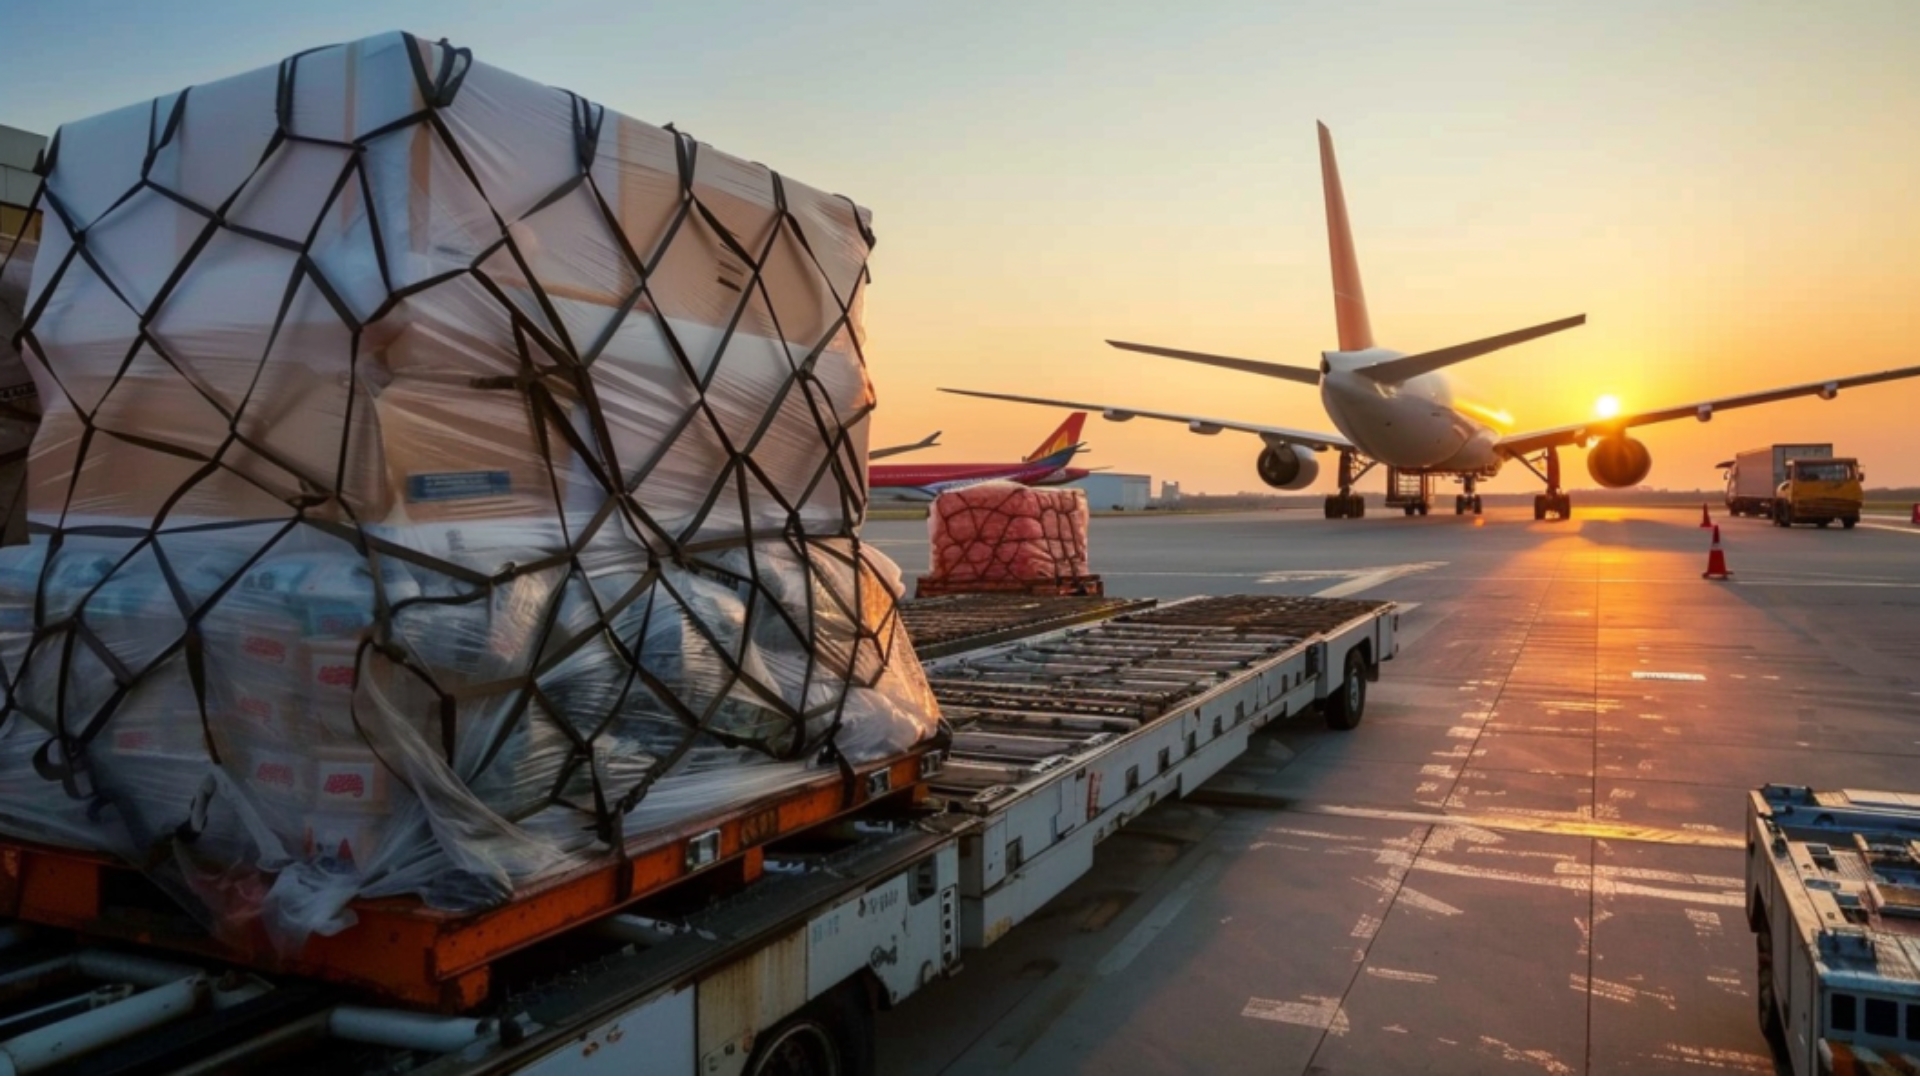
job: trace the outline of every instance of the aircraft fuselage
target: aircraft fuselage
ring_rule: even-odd
[[[1499,436],[1492,428],[1454,408],[1452,389],[1443,373],[1422,374],[1396,384],[1381,382],[1359,373],[1356,369],[1404,355],[1392,350],[1376,348],[1358,351],[1326,353],[1320,388],[1323,405],[1336,427],[1370,459],[1399,468],[1471,472],[1498,469],[1501,459],[1495,448]]]

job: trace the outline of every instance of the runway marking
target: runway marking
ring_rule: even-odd
[[[1705,675],[1695,673],[1671,672],[1633,671],[1631,677],[1636,680],[1672,681],[1679,682],[1706,682]]]
[[[1321,1029],[1334,1036],[1344,1036],[1351,1030],[1348,1018],[1337,999],[1303,994],[1302,1000],[1292,1002],[1251,997],[1241,1013],[1244,1017]]]
[[[1436,984],[1439,977],[1435,974],[1406,971],[1370,966],[1364,968],[1366,974],[1385,979],[1420,984]]]
[[[1666,1043],[1664,1049],[1668,1052],[1652,1054],[1653,1060],[1677,1063],[1693,1069],[1706,1067],[1743,1072],[1770,1073],[1775,1072],[1776,1066],[1771,1057],[1744,1051],[1704,1047],[1692,1047],[1674,1043]]]
[[[1321,590],[1313,595],[1323,598],[1347,597],[1363,591],[1373,589],[1399,577],[1445,567],[1446,562],[1425,562],[1375,568],[1357,572],[1359,576],[1348,582]]]
[[[1526,1066],[1554,1075],[1571,1075],[1574,1071],[1546,1050],[1531,1050],[1523,1051],[1502,1040],[1489,1036],[1483,1035],[1478,1038],[1483,1047],[1498,1050],[1506,1063]]]
[[[1597,998],[1623,1004],[1632,1005],[1643,999],[1653,1000],[1663,1005],[1670,1011],[1677,1011],[1676,995],[1669,991],[1640,989],[1626,983],[1594,978],[1582,973],[1572,973],[1569,988],[1578,993],[1588,993]]]

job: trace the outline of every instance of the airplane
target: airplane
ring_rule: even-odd
[[[1690,417],[1706,423],[1716,412],[1810,395],[1830,400],[1842,389],[1920,376],[1920,366],[1843,377],[1506,435],[1495,429],[1503,414],[1456,401],[1443,369],[1459,362],[1584,324],[1584,314],[1413,355],[1379,347],[1374,340],[1330,132],[1323,122],[1318,130],[1338,344],[1311,367],[1109,340],[1116,348],[1315,386],[1338,434],[1138,408],[980,391],[941,388],[954,394],[1099,412],[1107,421],[1122,422],[1138,417],[1184,423],[1196,434],[1213,435],[1229,430],[1254,434],[1264,443],[1255,463],[1260,480],[1279,490],[1302,490],[1319,477],[1315,452],[1338,452],[1338,493],[1327,497],[1323,511],[1328,519],[1363,517],[1365,501],[1351,491],[1359,478],[1377,465],[1387,465],[1389,494],[1395,494],[1399,477],[1417,477],[1418,495],[1401,499],[1406,515],[1429,513],[1434,478],[1457,478],[1465,492],[1455,497],[1455,514],[1482,512],[1478,482],[1494,477],[1506,462],[1517,462],[1540,478],[1546,490],[1534,499],[1534,520],[1571,518],[1571,496],[1562,488],[1559,449],[1590,446],[1586,461],[1590,476],[1605,488],[1628,488],[1642,482],[1652,467],[1648,447],[1626,433],[1630,428]]]
[[[1030,454],[1018,462],[978,464],[890,465],[869,464],[870,498],[876,502],[930,502],[944,492],[991,481],[1011,481],[1032,486],[1059,485],[1086,477],[1092,470],[1069,467],[1069,462],[1086,447],[1079,439],[1087,414],[1083,411],[1075,411]],[[890,456],[935,445],[939,432],[920,443],[884,449],[868,456]]]

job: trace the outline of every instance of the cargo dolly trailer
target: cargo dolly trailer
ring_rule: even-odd
[[[68,874],[74,866],[18,845],[0,847],[0,958],[0,1070],[110,1072],[716,1073],[863,1070],[872,1063],[872,1014],[959,970],[969,950],[989,947],[1087,871],[1097,843],[1160,801],[1189,793],[1242,753],[1255,730],[1320,705],[1330,725],[1350,728],[1364,713],[1367,685],[1396,652],[1397,612],[1391,603],[1287,597],[1216,597],[1161,604],[1078,597],[945,597],[907,605],[907,619],[953,734],[949,748],[853,778],[840,815],[742,847],[740,829],[674,841],[685,875],[584,921],[555,919],[537,903],[492,915],[515,947],[489,958],[485,999],[454,1014],[416,1006],[378,986],[247,966],[156,944],[136,931],[152,898],[107,881],[96,921],[80,929],[22,917],[34,867]],[[399,937],[358,947],[387,951],[386,968],[432,963],[435,954]]]

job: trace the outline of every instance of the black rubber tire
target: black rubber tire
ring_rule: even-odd
[[[1546,511],[1546,497],[1543,495],[1536,495],[1534,501],[1533,512],[1534,520],[1539,521],[1544,520]]]
[[[1841,519],[1842,528],[1850,530],[1856,527],[1858,520],[1856,517],[1846,517]]]
[[[1418,512],[1419,516],[1428,516],[1430,509],[1430,505],[1424,501],[1418,505]]]
[[[1343,663],[1341,686],[1321,703],[1328,727],[1335,730],[1351,730],[1358,726],[1364,715],[1367,696],[1367,673],[1365,659],[1357,647],[1348,652]]]
[[[1352,495],[1350,502],[1350,516],[1356,519],[1365,517],[1365,504],[1364,497],[1359,495]]]
[[[1483,513],[1483,504],[1482,497],[1478,495],[1474,495],[1471,499],[1471,510],[1475,515],[1479,515]]]
[[[1770,926],[1764,925],[1756,933],[1757,966],[1756,991],[1757,1018],[1763,1035],[1774,1056],[1776,1065],[1782,1074],[1791,1073],[1790,1056],[1786,1042],[1786,1034],[1773,987],[1773,958]]]
[[[1815,522],[1817,528],[1824,529],[1828,528],[1832,523],[1832,519],[1821,519]]]
[[[1572,507],[1570,494],[1562,494],[1558,500],[1558,506],[1559,516],[1562,521],[1570,520]]]
[[[754,1049],[744,1071],[748,1075],[868,1075],[874,1068],[873,1016],[864,987],[856,980],[851,980],[828,992],[756,1036]]]

